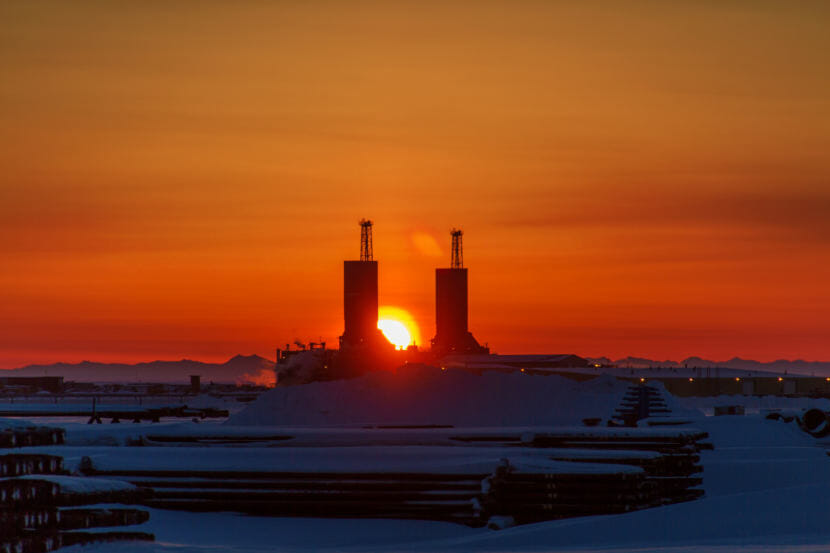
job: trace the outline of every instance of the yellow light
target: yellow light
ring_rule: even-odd
[[[523,373],[526,371],[524,370],[526,369],[522,368],[519,370]]]
[[[782,377],[778,377],[778,381],[780,382],[784,380],[783,379]]]
[[[383,333],[386,338],[398,349],[404,349],[410,345],[420,343],[420,335],[418,327],[410,313],[403,309],[390,306],[383,306],[379,308],[379,318],[377,326]]]
[[[828,377],[827,376],[826,381],[830,382],[830,377]]]
[[[645,378],[640,378],[640,382],[643,383],[641,382],[645,382]]]
[[[738,377],[736,377],[735,380],[739,382],[741,379]]]
[[[411,343],[411,336],[405,325],[400,321],[389,319],[380,319],[378,322],[378,327],[383,333],[386,338],[398,349],[403,349]]]

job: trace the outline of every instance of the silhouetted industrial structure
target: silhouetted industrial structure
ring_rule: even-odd
[[[436,334],[432,341],[432,351],[440,355],[454,353],[472,354],[477,353],[487,354],[490,350],[478,343],[468,329],[468,271],[463,265],[462,231],[454,228],[451,232],[452,242],[450,268],[436,268]]]
[[[308,348],[303,343],[295,342],[298,349],[276,349],[277,361],[275,367],[280,384],[294,384],[354,377],[376,370],[397,370],[404,367],[428,366],[446,368],[451,367],[476,372],[491,370],[507,372],[531,372],[535,374],[560,374],[567,368],[587,369],[588,360],[574,355],[525,355],[501,356],[491,355],[488,347],[480,345],[468,329],[468,270],[464,265],[462,238],[464,233],[458,229],[451,229],[451,258],[449,268],[436,268],[436,332],[429,350],[421,350],[414,344],[398,351],[378,327],[379,288],[378,262],[373,259],[373,222],[364,218],[360,222],[360,260],[344,261],[344,330],[337,350],[327,349],[325,342],[310,342]]]
[[[452,241],[451,246],[451,269],[463,269],[463,257],[462,238],[463,232],[458,229],[451,229],[451,236]]]
[[[373,224],[371,220],[363,219],[359,223],[361,230],[360,261],[373,261],[373,252],[372,229]]]
[[[390,345],[378,328],[378,262],[373,260],[372,229],[373,223],[369,220],[363,219],[359,223],[361,230],[360,261],[344,261],[344,332],[340,339],[340,349],[368,346]]]
[[[45,391],[56,393],[62,392],[64,388],[64,376],[0,376],[0,392],[14,390],[28,390],[32,392]]]

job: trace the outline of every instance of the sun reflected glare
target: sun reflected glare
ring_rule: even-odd
[[[379,308],[379,314],[378,327],[383,333],[386,338],[399,349],[403,349],[412,344],[419,344],[420,338],[418,327],[413,318],[406,310],[400,308],[388,306],[383,306]]]

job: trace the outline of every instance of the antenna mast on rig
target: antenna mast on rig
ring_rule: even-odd
[[[452,229],[451,232],[452,241],[451,254],[451,268],[455,269],[459,269],[463,268],[463,255],[462,238],[463,232],[459,229]]]
[[[361,230],[360,261],[373,261],[373,256],[372,229],[373,224],[371,220],[363,219],[359,223]]]

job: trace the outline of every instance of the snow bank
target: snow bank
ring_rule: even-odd
[[[459,524],[433,521],[382,519],[340,519],[282,518],[242,515],[230,513],[196,513],[184,511],[170,511],[146,508],[151,513],[149,521],[134,529],[154,533],[157,542],[118,542],[77,546],[59,550],[63,553],[254,553],[318,552],[339,553],[345,551],[362,551],[371,546],[383,551],[393,550],[402,543],[422,541],[427,536],[433,539],[458,537],[482,532]]]
[[[588,417],[610,417],[629,384],[611,377],[603,376],[581,383],[557,376],[533,376],[522,374],[486,373],[480,376],[462,371],[418,368],[391,373],[377,372],[354,379],[280,387],[261,395],[256,401],[239,413],[230,417],[228,425],[278,426],[295,425],[452,425],[457,427],[573,425]]]
[[[577,518],[523,526],[488,534],[481,533],[454,540],[399,547],[397,551],[495,551],[499,552],[534,551],[655,551],[664,551],[673,546],[684,553],[751,551],[825,552],[830,550],[830,534],[827,529],[827,513],[830,508],[830,486],[824,484],[725,496],[633,512],[623,515]],[[823,544],[814,549],[800,544]],[[802,506],[790,510],[782,506]]]

